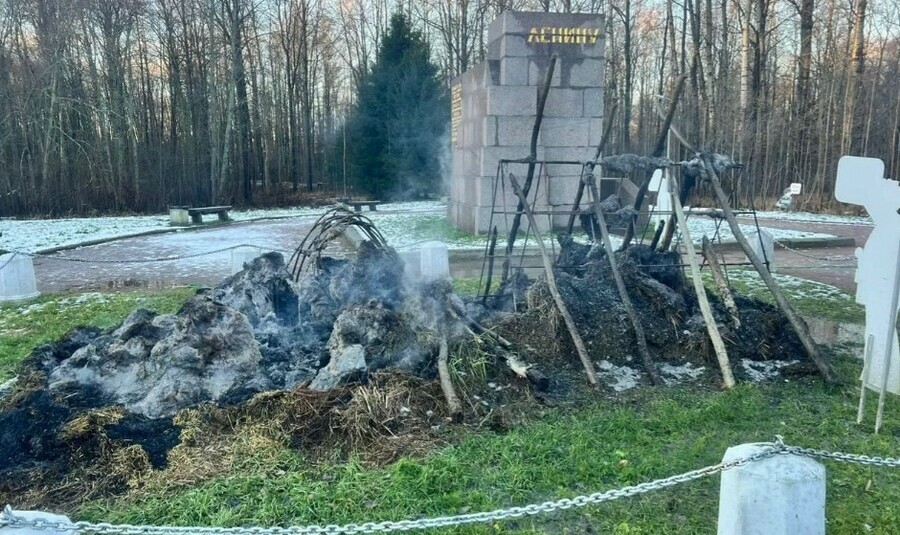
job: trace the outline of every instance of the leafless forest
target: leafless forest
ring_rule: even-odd
[[[655,103],[678,74],[688,74],[688,84],[675,123],[686,137],[745,162],[743,188],[753,183],[758,196],[775,197],[789,182],[804,182],[806,208],[829,203],[838,158],[846,152],[883,158],[892,177],[900,174],[900,5],[899,0],[405,0],[0,0],[0,215],[52,215],[159,210],[174,204],[266,204],[338,187],[344,181],[343,147],[354,142],[343,134],[343,120],[352,110],[361,76],[373,62],[379,41],[393,12],[402,10],[427,37],[447,81],[482,59],[488,23],[504,10],[605,11],[609,25],[607,95],[620,101],[609,152],[647,152],[658,127]]]

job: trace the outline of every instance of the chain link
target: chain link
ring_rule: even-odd
[[[39,519],[29,520],[16,515],[9,505],[0,513],[0,528],[27,528],[36,530],[81,533],[138,535],[307,535],[364,534],[398,532],[490,522],[536,515],[598,504],[666,488],[706,477],[775,455],[788,454],[871,466],[900,467],[900,459],[834,452],[785,445],[781,436],[776,436],[776,441],[756,454],[677,475],[640,484],[607,491],[524,506],[484,512],[401,521],[369,522],[361,524],[292,526],[286,527],[215,527],[159,526],[81,522],[58,522]]]
[[[358,524],[294,526],[288,527],[237,527],[233,528],[211,527],[116,525],[105,523],[73,522],[56,522],[41,520],[27,520],[15,515],[9,505],[0,515],[0,526],[66,532],[106,534],[145,535],[189,534],[196,535],[246,535],[369,534],[437,528],[498,521],[593,505],[667,488],[709,476],[781,453],[786,449],[782,443],[773,443],[767,448],[756,454],[662,479],[607,491],[524,506],[484,512],[421,519]]]
[[[805,253],[795,248],[789,246],[779,240],[773,239],[774,243],[783,248],[799,256],[815,260],[828,262],[835,261],[855,261],[856,257],[852,255],[847,255],[825,256],[821,257]],[[854,266],[845,266],[849,268]]]
[[[165,262],[183,260],[218,254],[232,250],[247,247],[257,249],[263,251],[273,251],[291,255],[294,251],[275,248],[264,247],[251,244],[239,244],[236,245],[208,251],[178,255],[173,255],[162,257],[135,259],[95,259],[60,256],[48,254],[32,253],[21,251],[11,251],[12,257],[8,259],[0,266],[0,270],[8,264],[17,255],[27,256],[33,258],[44,258],[53,260],[77,263],[96,264],[132,264]]]
[[[870,466],[893,467],[900,467],[900,459],[893,458],[889,457],[885,458],[877,456],[872,456],[834,452],[791,446],[785,448],[783,453],[792,454],[813,458],[837,461]]]

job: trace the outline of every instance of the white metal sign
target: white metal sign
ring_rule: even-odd
[[[797,195],[801,194],[802,188],[802,183],[791,183],[790,188],[790,194],[793,195]]]
[[[874,220],[875,226],[864,247],[856,250],[858,262],[856,277],[857,289],[856,300],[866,307],[866,320],[864,364],[861,380],[863,384],[858,419],[862,420],[866,389],[877,391],[880,396],[876,421],[876,433],[881,425],[885,391],[900,395],[900,346],[896,327],[900,286],[900,184],[884,178],[884,163],[879,159],[845,156],[839,162],[834,197],[842,202],[863,206]]]

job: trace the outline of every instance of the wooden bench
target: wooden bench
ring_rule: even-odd
[[[170,222],[172,225],[181,226],[189,225],[188,216],[193,224],[202,224],[202,216],[208,214],[217,214],[219,221],[229,221],[228,212],[232,207],[230,206],[217,206],[192,208],[191,207],[170,207]]]
[[[381,201],[351,201],[346,203],[353,207],[356,212],[361,212],[363,206],[368,206],[369,211],[377,211],[377,205],[381,204]]]

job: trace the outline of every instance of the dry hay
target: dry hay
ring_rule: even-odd
[[[168,463],[165,469],[153,471],[140,480],[144,486],[132,494],[191,486],[221,475],[256,474],[278,470],[288,452],[298,452],[311,463],[354,455],[367,465],[382,465],[405,455],[419,455],[444,441],[432,428],[433,423],[441,420],[444,409],[439,384],[409,374],[384,372],[370,375],[368,384],[322,392],[301,389],[260,393],[241,406],[221,407],[210,404],[180,411],[173,420],[181,429],[181,442],[168,452]]]

